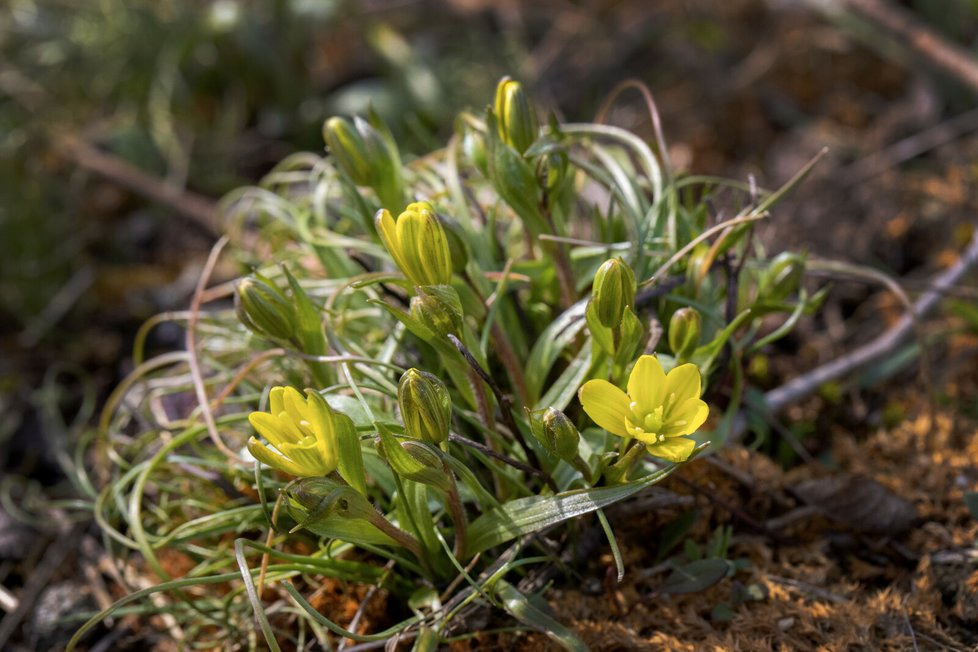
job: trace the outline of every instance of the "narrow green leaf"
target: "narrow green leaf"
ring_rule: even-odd
[[[544,396],[539,400],[534,409],[544,409],[548,407],[553,407],[558,410],[564,410],[576,395],[578,389],[589,373],[592,361],[592,347],[585,345],[550,388]]]
[[[468,553],[474,554],[539,530],[616,503],[663,479],[676,469],[678,465],[672,464],[644,478],[616,486],[574,490],[550,496],[532,496],[511,501],[489,511],[472,522],[468,530],[469,538]]]
[[[606,516],[603,511],[599,509],[596,512],[601,526],[608,540],[611,551],[615,562],[617,574],[617,582],[620,584],[624,576],[624,562],[616,539]]]
[[[543,610],[532,604],[529,599],[510,584],[503,579],[495,583],[494,592],[501,602],[504,609],[519,621],[545,634],[565,649],[577,652],[586,652],[589,648],[565,626]]]
[[[553,366],[563,352],[576,338],[585,324],[581,307],[575,305],[564,312],[548,325],[538,338],[531,351],[526,364],[526,385],[532,401],[540,395],[543,385]]]
[[[691,361],[699,367],[701,373],[705,378],[709,375],[712,364],[724,345],[737,330],[753,316],[753,310],[747,309],[742,312],[728,325],[710,342],[696,349],[691,357]]]
[[[731,568],[730,564],[727,560],[715,558],[706,558],[697,560],[675,568],[673,572],[659,588],[657,592],[665,594],[682,594],[699,592],[715,584],[726,577]]]

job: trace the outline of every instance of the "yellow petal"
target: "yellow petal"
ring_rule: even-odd
[[[447,238],[443,228],[432,212],[428,214],[432,216],[424,222],[422,236],[418,244],[418,253],[426,283],[433,285],[450,283],[452,272],[452,262]]]
[[[642,355],[635,364],[628,379],[627,392],[630,400],[636,403],[638,407],[637,411],[643,413],[652,411],[663,403],[666,381],[666,376],[659,361],[655,356]]]
[[[666,378],[665,403],[674,405],[682,403],[691,398],[700,398],[701,377],[697,366],[690,363],[679,366],[670,371]]]
[[[335,470],[336,466],[333,459],[323,459],[318,443],[313,437],[309,437],[297,444],[283,444],[282,452],[284,456],[292,460],[301,471],[300,475],[308,477],[325,476]]]
[[[323,444],[324,450],[335,451],[337,447],[335,430],[337,414],[333,412],[324,398],[313,390],[308,390],[308,410],[307,415],[313,435]]]
[[[690,398],[677,406],[669,414],[661,433],[667,436],[686,435],[694,433],[707,419],[709,412],[708,405],[702,400],[695,398]]]
[[[390,254],[398,268],[405,271],[405,261],[401,251],[401,245],[398,236],[397,224],[389,211],[385,209],[380,209],[375,216],[375,226],[385,247]]]
[[[252,412],[249,416],[249,421],[255,430],[273,445],[277,446],[280,443],[284,441],[291,441],[295,439],[291,432],[283,429],[277,417],[265,412]]]
[[[308,428],[302,425],[303,421],[294,419],[288,412],[282,412],[277,415],[271,415],[277,418],[277,427],[279,432],[282,436],[284,441],[297,442],[310,435]]]
[[[684,437],[671,437],[659,443],[647,446],[648,453],[671,462],[683,462],[688,459],[696,447],[696,443],[691,439]]]
[[[421,248],[423,237],[424,219],[420,213],[408,210],[398,216],[396,223],[397,241],[403,265],[400,269],[417,285],[429,284],[426,277],[426,263],[421,256]]]
[[[630,436],[626,427],[626,420],[629,414],[629,398],[624,392],[605,380],[591,380],[584,384],[579,391],[579,399],[585,411],[596,424],[613,434],[624,437]]]
[[[285,387],[278,386],[271,388],[269,395],[269,413],[276,415],[284,411],[285,411],[284,397],[286,389]]]
[[[247,445],[248,449],[251,455],[267,466],[281,470],[292,475],[299,476],[303,475],[301,468],[293,462],[272,449],[266,446],[255,438],[251,437]]]
[[[283,394],[283,399],[284,409],[289,419],[297,426],[301,421],[307,420],[305,400],[301,394],[293,387],[286,387]],[[273,411],[272,414],[278,414]]]

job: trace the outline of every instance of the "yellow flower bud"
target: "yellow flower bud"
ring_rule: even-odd
[[[239,319],[248,329],[257,334],[271,339],[289,341],[296,331],[296,317],[292,303],[272,282],[258,273],[240,280],[235,287],[235,308]]]
[[[450,284],[452,273],[452,262],[447,239],[443,228],[432,208],[427,202],[414,202],[395,220],[387,209],[382,209],[375,215],[375,225],[384,245],[402,272],[417,286]]]
[[[452,404],[450,395],[444,383],[434,375],[412,368],[403,374],[398,385],[398,404],[406,432],[410,437],[434,444],[439,444],[448,439],[451,421]]]
[[[699,343],[701,324],[701,318],[698,311],[690,307],[685,307],[678,310],[672,315],[669,325],[668,340],[670,347],[677,359],[684,360],[689,358],[696,349]]]
[[[592,297],[599,322],[607,328],[616,328],[621,324],[625,309],[634,306],[636,291],[636,283],[634,274],[629,266],[620,257],[605,261],[598,269],[593,282]]]
[[[531,146],[538,136],[539,126],[533,105],[521,83],[513,80],[508,77],[504,77],[497,86],[494,108],[498,121],[497,125],[500,137],[504,142],[514,148],[518,153],[522,154]]]

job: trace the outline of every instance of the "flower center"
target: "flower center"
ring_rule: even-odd
[[[630,405],[632,416],[631,420],[633,425],[647,433],[653,434],[657,433],[662,429],[665,419],[665,406],[659,406],[650,411],[645,410],[641,410],[637,403],[633,402]]]

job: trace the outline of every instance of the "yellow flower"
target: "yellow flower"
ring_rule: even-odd
[[[322,397],[315,391],[307,390],[308,399],[304,397],[293,387],[274,387],[270,393],[270,412],[252,412],[249,416],[250,423],[271,445],[266,445],[252,436],[248,443],[248,449],[255,458],[267,465],[299,477],[321,477],[332,473],[338,466],[337,440],[340,429],[355,429],[354,423],[345,415],[333,411]]]
[[[413,284],[418,286],[450,284],[453,269],[447,236],[432,207],[426,202],[416,202],[407,206],[406,210],[395,220],[387,209],[382,209],[375,215],[375,226],[385,246],[397,265]]]
[[[521,83],[513,80],[508,77],[503,77],[497,86],[494,108],[497,119],[497,127],[501,139],[516,150],[519,154],[523,154],[537,138],[539,129],[537,118],[534,107]]]
[[[643,355],[636,362],[627,382],[627,393],[605,380],[591,380],[584,384],[579,391],[579,399],[585,411],[597,425],[618,436],[634,438],[645,444],[651,454],[672,462],[681,462],[687,460],[695,448],[695,441],[683,436],[693,434],[706,420],[709,410],[707,404],[700,399],[701,378],[698,368],[692,364],[683,364],[665,374],[657,358],[650,355]]]

